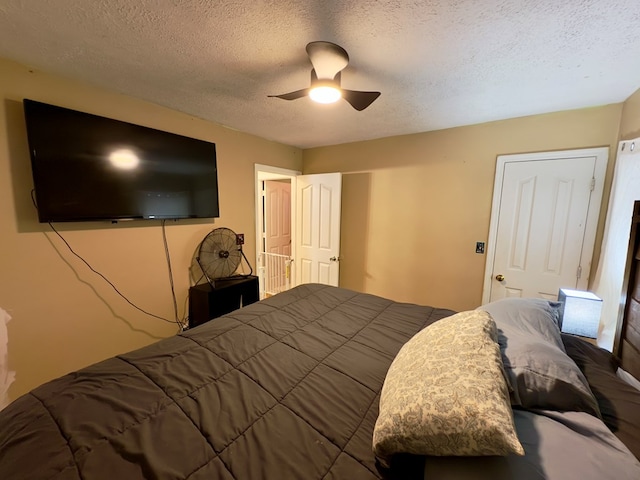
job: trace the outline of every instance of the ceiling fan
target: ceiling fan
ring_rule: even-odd
[[[341,71],[348,65],[349,57],[346,51],[340,46],[330,42],[322,41],[317,41],[307,44],[306,50],[312,65],[310,87],[292,92],[279,95],[268,95],[286,100],[295,100],[308,95],[311,99],[319,103],[333,103],[342,98],[348,102],[354,109],[361,111],[368,107],[380,96],[380,92],[348,90],[341,87]]]

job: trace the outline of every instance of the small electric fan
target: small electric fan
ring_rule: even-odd
[[[230,229],[222,227],[212,230],[202,241],[199,246],[196,259],[207,281],[214,287],[216,280],[238,277],[244,277],[252,274],[253,270],[242,250],[242,241],[240,237]],[[249,267],[250,271],[248,275],[235,274],[243,258]]]

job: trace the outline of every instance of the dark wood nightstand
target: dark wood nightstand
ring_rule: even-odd
[[[224,279],[214,281],[215,289],[208,283],[196,285],[190,288],[189,293],[189,329],[213,319],[255,302],[259,301],[259,285],[257,276],[244,276]]]

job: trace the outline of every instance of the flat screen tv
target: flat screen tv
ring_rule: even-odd
[[[31,100],[23,100],[39,222],[69,222],[107,220],[211,218],[219,215],[216,149],[213,143]]]

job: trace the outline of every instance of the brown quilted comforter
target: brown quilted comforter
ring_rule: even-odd
[[[112,358],[46,384],[18,399],[0,413],[0,479],[267,479],[379,479],[371,446],[373,425],[377,417],[379,394],[388,368],[401,346],[424,326],[453,313],[447,310],[397,303],[374,296],[322,285],[304,285],[134,352]]]

